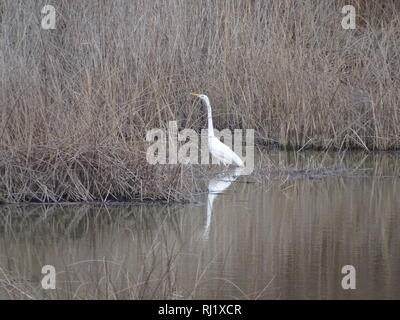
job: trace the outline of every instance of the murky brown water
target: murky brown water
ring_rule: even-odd
[[[271,164],[292,167],[291,176],[286,181],[265,179],[261,173],[251,177],[228,177],[210,182],[209,187],[215,191],[226,188],[224,194],[198,195],[198,204],[184,205],[160,205],[102,206],[78,205],[56,206],[0,206],[0,298],[77,298],[81,299],[102,298],[156,298],[179,299],[192,298],[309,299],[400,298],[400,161],[397,153],[372,154],[354,153],[341,154],[303,153],[298,154],[274,151],[267,155]],[[42,265],[54,265],[57,272],[55,290],[45,290],[40,286]],[[340,284],[344,275],[340,272],[344,265],[354,265],[356,272],[356,290],[344,290]],[[316,166],[355,169],[343,174],[321,174],[306,170]]]

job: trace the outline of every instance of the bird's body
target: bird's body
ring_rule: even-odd
[[[241,158],[235,153],[226,145],[220,141],[217,137],[213,136],[214,137],[208,137],[208,144],[209,150],[212,155],[219,160],[225,165],[235,164],[240,167],[241,167],[245,166]]]
[[[214,134],[211,105],[210,106],[209,98],[205,95],[192,93],[192,95],[196,96],[202,99],[207,106],[208,118],[208,147],[211,154],[225,165],[235,164],[240,167],[244,166],[242,159],[233,151],[226,145],[219,140]]]

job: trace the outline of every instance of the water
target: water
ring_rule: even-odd
[[[66,205],[4,206],[0,208],[0,298],[7,299],[31,298],[122,299],[162,298],[173,299],[226,299],[365,299],[369,298],[386,299],[400,298],[400,196],[400,164],[397,153],[366,154],[362,153],[335,154],[278,152],[274,151],[264,155],[264,161],[277,168],[289,168],[289,176],[267,177],[262,170],[250,177],[233,175],[210,182],[210,189],[224,193],[200,194],[196,203],[185,205]],[[45,290],[41,288],[42,265],[53,265],[57,273],[55,290]],[[356,290],[344,290],[341,285],[344,276],[341,272],[343,265],[353,265],[356,271]]]

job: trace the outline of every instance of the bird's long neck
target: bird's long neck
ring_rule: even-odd
[[[212,113],[211,106],[209,102],[206,102],[208,115],[208,137],[213,137],[214,135],[213,124],[212,117]]]

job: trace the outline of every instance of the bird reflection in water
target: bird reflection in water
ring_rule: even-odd
[[[245,168],[238,167],[229,171],[219,174],[215,177],[210,180],[208,186],[207,209],[207,215],[204,229],[203,234],[203,239],[208,241],[211,222],[213,207],[214,200],[221,194],[241,175],[245,173]]]

